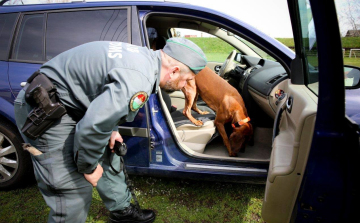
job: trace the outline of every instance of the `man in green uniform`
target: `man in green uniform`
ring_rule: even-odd
[[[46,75],[57,88],[57,94],[61,103],[66,107],[67,113],[59,119],[39,137],[33,140],[23,135],[24,140],[38,149],[43,154],[31,156],[39,189],[50,209],[48,222],[85,222],[88,212],[92,197],[92,189],[95,185],[110,214],[110,222],[153,222],[156,214],[150,210],[143,210],[141,215],[130,202],[131,196],[125,183],[123,172],[115,174],[109,165],[120,166],[120,159],[112,158],[115,154],[105,149],[107,144],[112,148],[115,141],[124,141],[117,130],[119,124],[133,121],[138,111],[146,102],[150,94],[155,93],[159,87],[170,90],[178,90],[185,86],[186,82],[192,79],[197,72],[204,68],[207,62],[204,54],[198,46],[189,40],[178,38],[170,38],[163,50],[153,51],[147,48],[119,42],[109,42],[103,41],[86,43],[62,53],[46,63],[41,67],[40,72]],[[21,90],[15,102],[15,116],[18,127],[21,131],[29,112],[34,108],[25,101],[24,90]]]

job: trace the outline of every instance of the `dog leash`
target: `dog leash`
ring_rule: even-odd
[[[129,190],[130,190],[133,200],[134,198],[135,206],[139,214],[142,215],[142,211],[134,191],[134,185],[132,181],[130,180],[127,172],[125,166],[123,156],[125,156],[127,152],[127,148],[126,144],[121,142],[115,141],[115,143],[113,149],[116,155],[118,155],[120,158],[120,170],[118,171],[112,166],[111,161],[109,161],[111,169],[117,174],[120,174],[122,170],[123,171],[125,176],[125,181]]]

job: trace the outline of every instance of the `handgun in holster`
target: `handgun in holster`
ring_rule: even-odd
[[[50,80],[43,74],[37,71],[27,80],[27,84],[24,88],[25,92],[25,99],[27,103],[34,107],[28,115],[27,119],[21,131],[22,131],[24,135],[31,139],[36,139],[42,134],[57,120],[66,114],[66,110],[63,104],[60,103],[57,97],[56,92],[56,88]]]

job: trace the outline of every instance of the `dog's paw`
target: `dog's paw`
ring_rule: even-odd
[[[205,111],[201,111],[200,114],[203,115],[209,114],[211,112]]]
[[[237,154],[232,152],[228,154],[230,155],[228,156],[233,157],[237,157]]]
[[[197,126],[203,126],[203,122],[199,120],[197,120],[193,123]]]

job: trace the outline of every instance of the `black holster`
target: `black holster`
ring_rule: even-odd
[[[50,80],[43,74],[37,71],[27,80],[27,84],[24,88],[25,92],[25,99],[27,103],[34,107],[28,115],[27,119],[21,131],[26,136],[31,139],[35,139],[45,132],[54,122],[66,114],[66,110],[63,104],[60,103],[58,98],[56,94],[56,88]]]

